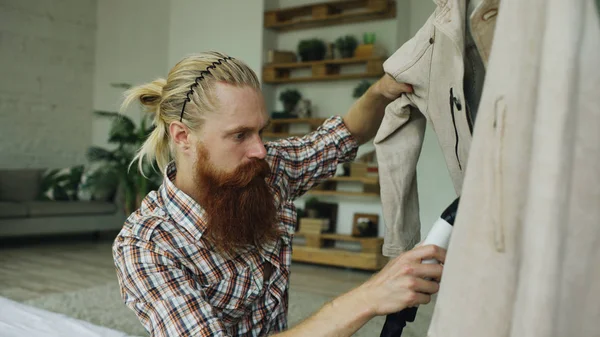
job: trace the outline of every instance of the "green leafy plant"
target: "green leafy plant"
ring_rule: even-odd
[[[88,177],[86,185],[96,191],[102,191],[113,188],[120,188],[124,199],[125,212],[130,213],[139,206],[141,200],[149,191],[157,189],[162,180],[162,176],[153,164],[145,163],[143,167],[144,175],[139,171],[136,164],[129,166],[137,151],[155,127],[149,121],[149,117],[143,117],[138,126],[127,116],[116,112],[96,111],[94,113],[98,116],[112,119],[108,142],[115,145],[113,149],[107,149],[95,146],[90,147],[87,152],[87,157],[90,162],[98,164],[99,168]]]
[[[298,90],[294,89],[289,89],[280,93],[279,98],[279,99],[282,103],[284,107],[285,112],[288,113],[292,112],[294,108],[302,97],[302,96]]]
[[[326,50],[326,45],[323,40],[314,38],[313,39],[301,40],[298,45],[298,52],[303,62],[323,60],[325,56]]]
[[[369,81],[363,80],[354,88],[353,94],[353,98],[359,98],[369,89],[372,84]]]
[[[348,58],[353,56],[355,50],[358,45],[358,40],[354,36],[350,35],[346,35],[338,38],[335,42],[336,47],[338,50],[342,58]]]
[[[78,196],[77,194],[84,168],[83,164],[68,168],[58,169],[50,169],[43,173],[40,184],[40,194],[39,199],[44,200],[71,201],[78,200]]]

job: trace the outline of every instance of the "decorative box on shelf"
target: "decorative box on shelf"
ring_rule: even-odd
[[[267,63],[269,64],[288,63],[296,62],[297,60],[296,54],[294,52],[290,51],[269,50],[267,56]]]
[[[381,45],[377,44],[361,44],[357,46],[354,52],[354,57],[359,58],[385,58],[386,54],[385,49]]]
[[[329,230],[330,219],[321,218],[301,218],[299,226],[299,232],[305,234],[320,234]]]

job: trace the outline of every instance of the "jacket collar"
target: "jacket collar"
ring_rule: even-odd
[[[466,6],[466,0],[434,0],[437,7],[434,23],[438,30],[439,30],[454,42],[460,54],[463,55],[464,46]],[[501,0],[483,0],[473,12],[474,17],[481,17],[487,12],[493,9],[497,9]]]

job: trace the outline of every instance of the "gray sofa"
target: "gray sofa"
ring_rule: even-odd
[[[125,217],[122,208],[118,206],[119,202],[79,201],[38,201],[42,173],[43,169],[30,169],[8,170],[0,170],[0,237],[9,237],[53,234],[99,232],[120,229],[124,223]]]

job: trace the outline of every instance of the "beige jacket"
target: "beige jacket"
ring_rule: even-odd
[[[436,0],[437,8],[425,24],[411,40],[407,42],[384,63],[384,70],[398,81],[413,84],[414,93],[402,96],[387,107],[383,122],[374,140],[378,161],[384,220],[386,227],[383,250],[385,256],[395,256],[411,248],[420,241],[420,227],[416,172],[416,168],[423,140],[427,119],[433,125],[443,152],[456,192],[460,194],[470,146],[472,123],[467,112],[463,91],[463,58],[465,27],[465,0]],[[474,39],[485,65],[490,51],[499,0],[483,0],[471,16],[471,26]]]
[[[502,0],[482,98],[479,109],[459,210],[449,248],[441,287],[429,332],[430,337],[478,336],[495,337],[583,337],[600,336],[600,22],[594,0]]]

